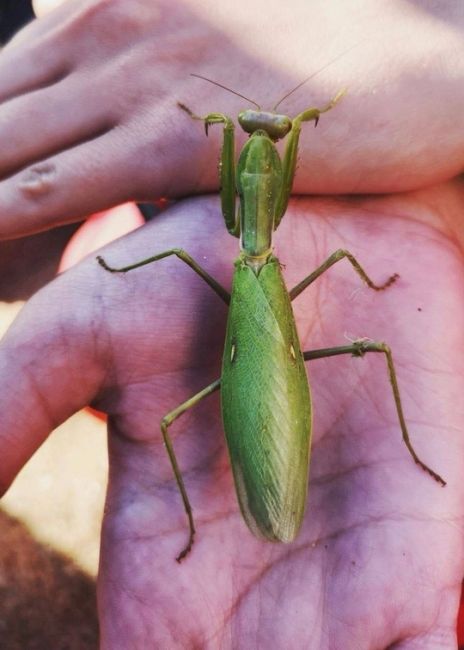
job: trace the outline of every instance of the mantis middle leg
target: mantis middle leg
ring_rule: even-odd
[[[368,352],[383,353],[386,358],[389,376],[404,443],[416,463],[442,485],[446,484],[443,478],[422,461],[418,456],[410,440],[402,405],[392,354],[389,346],[382,342],[376,342],[362,339],[350,345],[305,352],[303,354],[305,360],[309,360],[345,354],[350,354],[357,357],[362,357]],[[368,286],[377,291],[386,289],[398,278],[397,274],[392,275],[381,285],[375,284],[350,252],[340,248],[334,253],[312,273],[305,278],[289,292],[292,301],[313,282],[332,266],[339,261],[345,258],[349,261],[355,271]]]
[[[106,270],[112,273],[124,273],[165,258],[172,255],[176,256],[185,263],[201,277],[227,305],[230,303],[230,294],[187,253],[183,249],[171,249],[127,266],[117,268],[109,266],[105,260],[100,256],[97,257],[99,264]]]
[[[190,504],[171,440],[168,433],[169,426],[181,415],[209,395],[220,388],[220,378],[214,382],[167,414],[161,421],[161,430],[165,444],[189,522],[189,539],[187,544],[176,559],[179,563],[189,552],[193,544],[195,532],[192,509]],[[100,255],[97,259],[100,265],[109,272],[120,272],[124,273],[162,259],[171,255],[175,255],[193,269],[219,296],[228,305],[230,301],[230,294],[182,249],[172,249],[127,266],[118,268],[110,267]]]

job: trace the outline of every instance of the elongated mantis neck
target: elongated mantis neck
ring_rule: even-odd
[[[258,218],[251,223],[247,224],[242,212],[241,235],[241,254],[247,265],[251,267],[257,272],[265,263],[272,251],[273,216],[266,220]],[[259,213],[252,216],[259,216]]]
[[[255,270],[259,270],[271,253],[274,227],[282,185],[282,170],[280,158],[273,141],[264,127],[253,132],[243,148],[238,162],[236,178],[237,190],[240,197],[240,243],[243,256],[247,264]]]

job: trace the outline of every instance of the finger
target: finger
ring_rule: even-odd
[[[16,34],[14,38],[1,50],[0,59],[0,103],[7,100],[30,91],[48,86],[65,77],[73,66],[72,50],[66,30],[66,26],[69,21],[70,8],[75,4],[67,2],[68,7],[62,7],[45,18],[38,20],[34,20]]]
[[[64,0],[33,0],[32,4],[35,15],[39,17],[49,13],[59,5],[63,4]]]
[[[65,56],[60,54],[60,48],[55,45],[37,47],[30,43],[26,43],[21,48],[9,47],[2,51],[0,57],[0,103],[12,98],[31,91],[49,86],[63,78],[67,75],[71,67]]]
[[[0,183],[0,238],[14,237],[41,231],[53,226],[73,221],[92,213],[108,208],[133,198],[133,190],[141,171],[138,167],[138,157],[127,153],[131,144],[124,138],[122,129],[115,129],[100,137],[63,152],[27,168]]]
[[[4,379],[0,399],[0,491],[6,489],[22,466],[52,429],[81,407],[99,399],[98,405],[121,420],[132,421],[126,432],[136,438],[143,425],[134,426],[134,420],[144,420],[144,398],[151,404],[156,396],[168,391],[171,397],[167,404],[176,404],[176,396],[171,394],[172,386],[166,389],[165,372],[182,371],[190,354],[188,364],[204,365],[204,351],[207,345],[219,345],[223,313],[217,297],[189,268],[178,264],[162,264],[154,277],[152,272],[135,274],[127,278],[106,273],[92,256],[56,279],[31,299],[0,343],[0,376]],[[153,250],[153,236],[163,251],[176,242],[197,253],[191,242],[191,216],[196,212],[202,219],[210,220],[193,206],[188,212],[188,220],[182,211],[164,220],[161,228],[155,222],[112,245],[105,255],[117,263],[119,256],[131,259],[148,256]],[[190,319],[195,300],[203,301],[203,296],[216,307],[192,347]],[[162,436],[157,424],[165,413],[166,403],[155,404],[156,416],[144,421],[143,432],[151,439]],[[214,368],[213,377],[195,376],[191,392],[195,393],[214,378],[218,368]],[[186,396],[184,376],[178,378],[180,397]],[[220,256],[211,255],[216,261],[211,270],[216,275],[215,266],[222,267]],[[187,282],[172,282],[172,270]],[[178,368],[173,363],[173,349],[179,357]],[[219,236],[223,229],[219,222],[213,233]],[[174,326],[164,316],[169,310]],[[157,383],[155,391],[150,383],[152,376]],[[170,465],[166,458],[161,471]]]
[[[101,383],[103,375],[102,365],[98,361],[88,315],[96,316],[88,303],[77,311],[71,300],[63,300],[63,284],[67,280],[62,276],[27,304],[0,344],[0,372],[3,380],[0,398],[0,492],[4,492],[24,464],[40,445],[51,430],[92,399]],[[90,290],[83,282],[82,291]]]
[[[68,78],[63,81],[48,88],[28,93],[5,103],[0,109],[0,142],[2,142],[2,154],[0,162],[0,176],[4,176],[32,161],[42,159],[69,146],[92,138],[109,130],[114,124],[100,96],[95,93],[90,86],[94,81],[84,77],[77,81],[75,74],[73,79]],[[82,103],[82,96],[87,99]]]

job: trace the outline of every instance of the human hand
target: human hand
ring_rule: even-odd
[[[462,258],[450,226],[463,211],[462,189],[457,180],[422,192],[380,198],[293,200],[276,236],[276,250],[290,288],[338,247],[349,248],[379,283],[394,272],[401,274],[396,284],[378,295],[362,285],[347,263],[338,264],[293,302],[304,350],[343,344],[348,336],[385,340],[392,348],[411,438],[419,455],[449,482],[443,489],[414,464],[403,444],[383,358],[370,354],[363,360],[342,357],[309,363],[315,415],[308,509],[299,538],[288,546],[257,541],[243,524],[236,501],[220,422],[219,399],[213,395],[175,423],[170,431],[191,502],[198,531],[193,550],[180,566],[174,560],[188,538],[187,522],[158,426],[164,414],[219,376],[226,308],[206,284],[177,259],[167,259],[124,275],[107,274],[92,256],[54,281],[30,300],[0,346],[0,373],[9,379],[0,392],[0,484],[5,490],[20,468],[52,428],[89,402],[109,413],[110,483],[105,514],[98,590],[103,648],[200,647],[346,648],[455,649],[455,621],[463,564],[462,524],[463,506],[463,377],[462,356],[464,324]],[[101,254],[113,266],[129,263],[173,247],[183,247],[223,284],[228,287],[238,242],[226,234],[215,198],[183,201],[149,224],[108,246]]]
[[[463,131],[456,117],[464,100],[462,73],[464,63],[463,16],[460,2],[408,4],[377,3],[373,12],[360,0],[338,0],[327,9],[326,3],[296,0],[283,21],[281,3],[276,0],[243,5],[238,13],[232,0],[218,3],[212,0],[175,2],[86,0],[69,2],[24,29],[0,55],[0,137],[2,144],[0,176],[0,237],[7,238],[44,230],[130,199],[150,200],[163,195],[174,197],[218,189],[216,169],[220,132],[212,128],[210,142],[204,136],[203,129],[177,108],[179,99],[200,114],[217,109],[235,116],[244,103],[233,95],[188,75],[192,72],[203,74],[250,96],[264,106],[269,105],[311,73],[324,68],[314,79],[292,96],[280,108],[293,115],[310,105],[323,104],[343,86],[349,93],[334,111],[323,117],[316,133],[307,128],[302,139],[295,191],[301,193],[387,192],[422,187],[455,176],[463,167]]]

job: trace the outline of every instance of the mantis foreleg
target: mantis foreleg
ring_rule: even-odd
[[[289,134],[283,160],[283,180],[281,192],[276,211],[274,228],[276,229],[286,211],[293,184],[296,169],[299,139],[302,122],[314,121],[317,126],[320,115],[328,111],[333,108],[345,93],[345,90],[341,90],[324,108],[311,108],[304,111],[292,119],[292,128]]]
[[[178,101],[178,106],[188,114],[192,119],[199,120],[204,122],[206,135],[208,135],[208,129],[211,124],[224,123],[223,132],[223,142],[219,167],[220,174],[220,191],[222,212],[228,232],[237,238],[240,234],[240,225],[237,215],[236,207],[235,168],[235,155],[234,134],[235,128],[232,119],[225,115],[220,113],[211,113],[205,116],[199,116],[195,114],[186,106]]]

